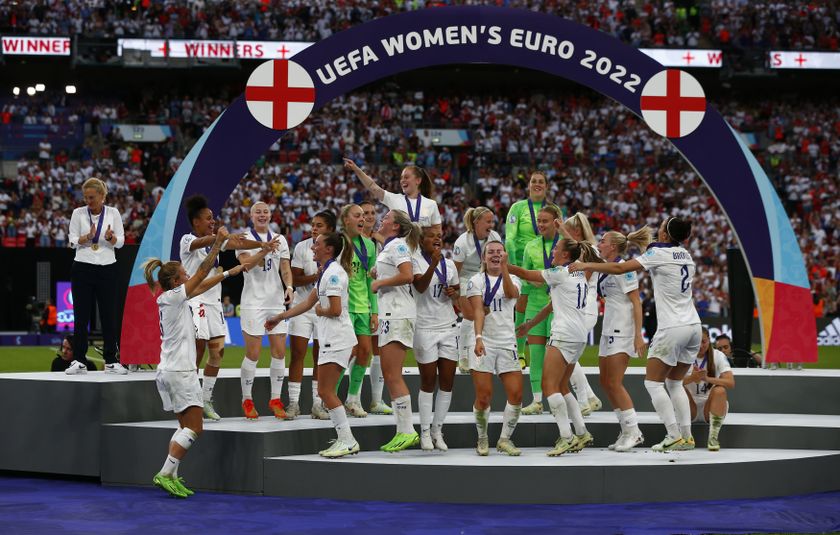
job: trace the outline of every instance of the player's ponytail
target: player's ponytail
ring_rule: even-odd
[[[598,254],[596,249],[590,243],[585,241],[580,241],[582,242],[577,242],[579,249],[579,260],[583,262],[598,263],[605,262]]]
[[[706,368],[708,377],[715,377],[716,373],[714,358],[714,348],[710,338],[710,334],[708,328],[702,326],[702,333],[709,341],[709,343],[706,352]]]
[[[158,281],[161,287],[165,291],[170,290],[175,286],[174,283],[177,279],[179,271],[180,263],[176,261],[171,261],[164,264],[159,258],[149,258],[141,266],[144,272],[145,279],[153,294],[156,292],[158,284],[154,279],[154,273],[155,269],[160,268],[158,275]]]
[[[464,221],[465,227],[468,233],[475,234],[475,222],[484,215],[489,212],[492,213],[491,209],[485,206],[480,206],[476,207],[472,207],[467,210],[464,216]]]
[[[407,213],[401,210],[392,210],[393,220],[399,227],[398,236],[404,239],[412,253],[416,251],[419,247],[423,237],[423,231],[419,224],[411,221]]]
[[[409,165],[405,168],[413,173],[416,177],[420,179],[419,190],[421,195],[434,200],[434,185],[427,171],[421,167],[414,165]]]
[[[330,247],[332,250],[331,259],[338,259],[340,265],[348,274],[348,276],[352,274],[352,246],[344,233],[332,232],[326,232],[319,236],[325,247]]]
[[[614,245],[619,256],[624,256],[631,247],[635,247],[641,252],[645,251],[653,239],[653,232],[650,227],[644,226],[626,235],[626,236],[616,231],[609,231],[603,236],[613,245]]]
[[[565,224],[579,231],[581,237],[581,241],[585,241],[594,246],[597,242],[587,216],[581,212],[577,212],[565,221]]]

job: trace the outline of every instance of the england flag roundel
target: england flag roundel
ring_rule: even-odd
[[[287,60],[269,60],[258,66],[251,74],[246,85],[245,96],[248,109],[254,118],[264,126],[277,130],[289,130],[305,121],[313,109],[315,100],[314,82],[304,68],[297,63]]]
[[[670,69],[659,72],[649,79],[641,91],[640,106],[643,118],[651,129],[658,134],[670,138],[679,138],[691,134],[700,124],[704,117],[707,104],[702,86],[693,76],[681,70]]]

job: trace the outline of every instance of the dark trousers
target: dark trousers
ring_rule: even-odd
[[[74,309],[74,326],[73,351],[74,359],[83,363],[87,363],[86,355],[88,347],[88,332],[94,300],[97,304],[102,326],[102,332],[104,340],[104,357],[106,364],[117,362],[118,334],[116,322],[117,270],[117,263],[103,266],[74,261],[72,268],[71,281]]]

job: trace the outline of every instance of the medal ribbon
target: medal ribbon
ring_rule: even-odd
[[[356,243],[351,240],[356,256],[358,257],[365,271],[368,271],[368,259],[367,248],[362,237],[358,235],[360,248],[356,246]]]
[[[100,214],[99,215],[99,220],[97,226],[96,231],[91,243],[98,244],[104,221],[105,215],[105,207],[103,206]],[[94,226],[91,212],[89,208],[87,210],[89,217],[90,226],[92,227]]]
[[[445,261],[442,257],[439,263],[442,271],[439,271],[436,266],[435,271],[439,281],[442,285],[447,286],[447,270]],[[424,252],[422,252],[422,256],[427,262],[430,266],[432,264],[431,257]]]
[[[420,209],[421,207],[422,195],[418,195],[416,202],[416,213],[412,211],[412,207],[409,199],[407,195],[404,195],[407,207],[407,211],[411,221],[414,222],[418,222],[420,217]]]
[[[485,271],[485,284],[484,297],[483,302],[485,307],[488,307],[493,300],[501,285],[502,279],[503,277],[500,275],[497,280],[491,291],[490,288],[491,284],[489,278]]]

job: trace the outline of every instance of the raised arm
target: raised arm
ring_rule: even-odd
[[[639,271],[644,269],[642,265],[635,259],[619,263],[612,262],[600,263],[574,262],[568,266],[569,272],[573,273],[579,271],[591,271],[601,273],[616,275],[622,274],[633,271]]]
[[[534,283],[544,283],[545,281],[541,270],[527,270],[518,266],[508,263],[506,265],[508,270],[512,274],[526,281]]]
[[[502,285],[505,297],[509,299],[517,299],[520,294],[519,290],[511,278],[510,273],[508,268],[507,255],[505,252],[503,255],[501,267],[503,280]]]
[[[420,293],[424,293],[428,288],[435,273],[435,270],[440,261],[440,252],[436,250],[430,259],[429,265],[426,271],[422,274],[415,274],[413,277],[413,284],[416,290]]]
[[[185,289],[188,299],[198,295],[210,287],[200,290],[203,285],[201,284],[205,279],[213,266],[221,247],[222,242],[228,237],[228,232],[224,227],[220,227],[214,238],[211,249],[202,263],[201,263],[196,272],[185,284]],[[209,280],[218,279],[214,284],[219,282],[226,277],[221,273]]]
[[[359,179],[367,190],[380,202],[384,199],[385,192],[372,178],[359,168],[353,160],[345,158],[344,163],[345,168],[351,170]]]

